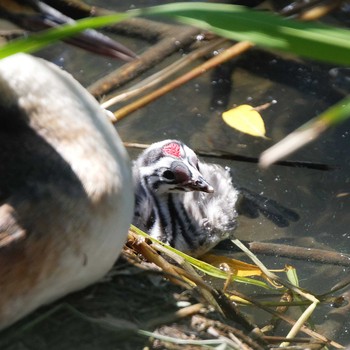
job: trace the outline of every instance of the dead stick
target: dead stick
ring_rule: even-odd
[[[114,113],[117,121],[138,109],[146,105],[176,88],[184,84],[190,80],[200,75],[222,63],[229,60],[251,48],[254,45],[245,41],[236,44],[226,50],[220,54],[210,59],[204,63],[198,66],[186,74],[180,77],[151,93],[122,108],[118,110]]]
[[[141,82],[136,84],[131,88],[118,93],[113,96],[107,96],[105,101],[101,104],[101,108],[108,108],[113,105],[121,101],[125,101],[131,98],[144,93],[152,87],[158,85],[169,77],[174,74],[188,65],[192,62],[206,55],[227,41],[227,39],[217,38],[207,43],[187,55],[171,64],[165,68],[146,78]],[[112,121],[116,121],[114,115]]]
[[[143,327],[146,329],[151,329],[156,327],[160,325],[163,325],[167,323],[171,323],[184,318],[200,313],[203,308],[204,310],[204,305],[200,303],[198,303],[183,308],[178,310],[172,314],[157,318],[153,319],[146,323],[147,324]]]
[[[138,237],[131,231],[129,231],[129,240],[132,244],[133,248],[143,256],[150,262],[152,262],[161,268],[161,269],[169,274],[168,276],[169,280],[178,285],[184,288],[188,289],[188,283],[183,280],[182,276],[180,276],[173,265],[168,262],[163,258],[149,245],[143,240],[138,239]]]
[[[256,300],[245,295],[237,291],[232,291],[231,294],[239,297],[246,300],[252,304],[272,315],[279,318],[288,324],[293,325],[296,323],[288,316],[271,309]],[[343,346],[336,342],[311,329],[304,325],[301,325],[300,331],[310,336],[317,341],[320,341],[330,345],[336,348],[342,349]],[[294,339],[288,339],[291,341]]]
[[[91,94],[95,96],[101,96],[108,93],[112,90],[125,84],[147,70],[154,66],[179,49],[188,45],[195,41],[195,37],[200,31],[199,29],[191,27],[182,26],[176,28],[145,52],[137,59],[129,63],[125,64],[119,69],[111,73],[89,86],[88,89]]]
[[[224,159],[250,163],[258,163],[258,158],[254,157],[245,156],[233,153],[224,152],[224,151],[220,152],[206,151],[194,149],[195,153],[200,156],[212,158]],[[279,161],[274,164],[277,165],[295,167],[301,167],[325,171],[329,171],[334,169],[336,167],[325,164],[310,162],[295,160],[297,161]],[[144,149],[148,148],[151,144],[147,144],[128,142],[123,142],[124,146],[128,148]],[[110,120],[113,123],[117,121],[115,117],[112,113],[112,116]]]

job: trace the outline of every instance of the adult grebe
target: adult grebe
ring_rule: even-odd
[[[18,54],[0,61],[0,106],[1,112],[0,137],[0,328],[6,327],[38,307],[73,291],[83,288],[101,278],[112,266],[121,251],[133,213],[133,189],[130,165],[126,152],[116,132],[98,103],[81,85],[68,74],[49,62],[24,54]]]

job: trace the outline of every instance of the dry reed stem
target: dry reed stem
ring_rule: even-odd
[[[196,67],[192,70],[171,82],[145,96],[122,108],[114,112],[116,120],[120,120],[129,114],[159,98],[160,97],[180,86],[224,62],[229,60],[241,54],[254,46],[252,43],[245,41],[244,42],[240,42],[232,46],[216,56],[215,56],[204,63]]]

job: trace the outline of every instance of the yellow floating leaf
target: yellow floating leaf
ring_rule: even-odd
[[[212,265],[236,276],[244,277],[251,276],[262,276],[263,274],[259,267],[255,265],[250,264],[234,259],[226,257],[209,254],[205,254],[200,258],[204,261]]]
[[[223,113],[222,117],[225,123],[231,127],[236,129],[242,132],[253,136],[265,138],[266,131],[264,122],[259,112],[249,105],[241,105]]]
[[[271,284],[276,288],[281,288],[282,286],[271,280],[264,274],[258,266],[223,256],[215,255],[207,253],[200,257],[204,261],[224,271],[230,275],[230,274],[238,277],[259,276],[263,278]],[[271,270],[269,271],[273,272],[286,272],[288,268],[283,268],[285,269]]]

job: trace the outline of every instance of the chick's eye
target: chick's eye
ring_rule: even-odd
[[[164,178],[170,180],[174,180],[175,178],[175,176],[173,172],[169,170],[165,170],[167,171],[164,171],[162,175],[163,175]]]

